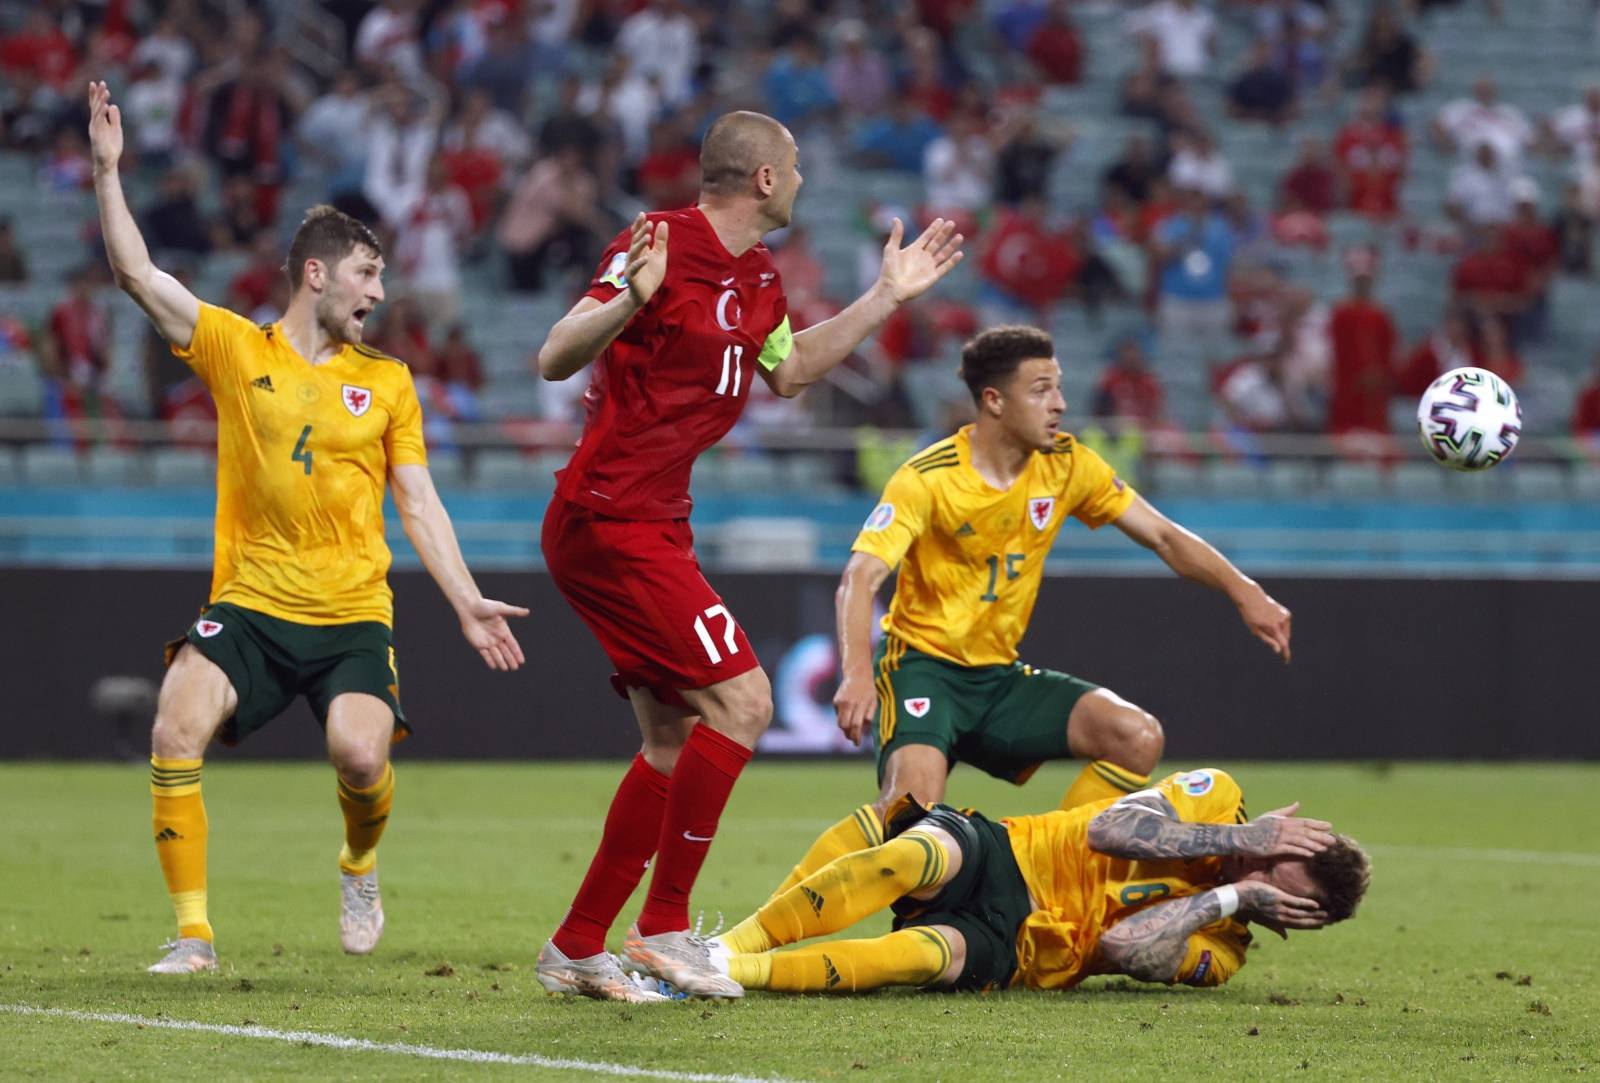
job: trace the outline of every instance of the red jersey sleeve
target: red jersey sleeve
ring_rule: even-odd
[[[602,302],[610,301],[628,286],[626,276],[627,256],[631,240],[631,228],[621,231],[613,240],[606,250],[600,261],[594,277],[584,295]]]

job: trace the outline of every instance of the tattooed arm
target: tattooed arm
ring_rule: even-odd
[[[1105,971],[1124,974],[1139,980],[1170,983],[1175,981],[1188,952],[1189,936],[1224,917],[1222,898],[1216,889],[1148,905],[1116,923],[1101,936],[1098,947],[1100,964]],[[1263,881],[1244,880],[1231,885],[1238,895],[1238,920],[1257,921],[1275,928],[1316,928],[1326,923],[1326,915],[1317,901],[1293,896]]]
[[[1095,816],[1088,826],[1087,842],[1091,849],[1112,856],[1136,859],[1240,855],[1309,857],[1333,844],[1330,823],[1294,817],[1298,804],[1266,814],[1245,825],[1181,822],[1172,803],[1154,789],[1129,795]]]

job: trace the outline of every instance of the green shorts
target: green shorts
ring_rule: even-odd
[[[953,988],[960,990],[984,990],[1009,986],[1017,970],[1016,935],[1034,907],[1004,826],[975,812],[938,804],[927,810],[909,801],[903,813],[892,818],[885,835],[889,839],[920,823],[930,823],[946,830],[956,839],[963,860],[960,871],[932,900],[899,899],[893,906],[895,930],[913,926],[950,926],[961,933],[966,947],[966,963]]]
[[[1009,665],[963,666],[927,655],[886,633],[873,659],[878,690],[877,771],[881,786],[890,753],[905,745],[930,745],[942,751],[952,767],[961,761],[1003,780],[1022,784],[1043,761],[1074,758],[1068,746],[1067,725],[1072,708],[1083,695],[1099,687],[1076,677],[1015,662]]]
[[[327,626],[300,624],[223,602],[207,607],[183,637],[166,644],[166,664],[170,666],[185,641],[220,668],[229,679],[239,700],[235,714],[225,723],[219,735],[224,744],[233,745],[270,722],[290,706],[297,696],[304,694],[320,725],[325,726],[331,700],[345,692],[366,693],[385,701],[395,716],[395,741],[411,732],[398,699],[398,680],[390,627],[374,620]]]

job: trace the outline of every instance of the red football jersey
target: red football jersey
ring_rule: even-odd
[[[683,518],[690,513],[689,481],[694,460],[729,431],[742,413],[759,365],[770,370],[787,358],[793,345],[782,282],[766,246],[758,244],[738,258],[728,252],[699,208],[649,213],[651,222],[669,222],[667,271],[660,289],[594,363],[591,383],[585,395],[586,424],[574,455],[557,477],[557,494],[609,517],[637,520]],[[609,248],[586,295],[607,302],[624,290],[630,230],[623,230]]]

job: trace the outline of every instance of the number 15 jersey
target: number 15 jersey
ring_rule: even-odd
[[[591,382],[584,396],[586,419],[577,450],[558,476],[557,495],[611,518],[642,520],[687,518],[690,511],[689,481],[694,460],[730,430],[743,411],[760,366],[770,371],[790,355],[793,343],[782,283],[766,247],[760,243],[736,258],[724,246],[699,208],[649,213],[649,221],[669,223],[667,267],[663,284],[594,363]],[[621,231],[608,250],[586,295],[606,303],[627,289],[626,269],[630,230]]]

